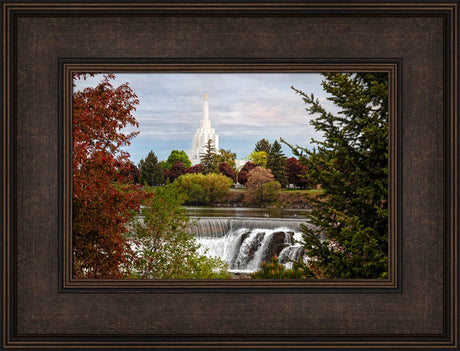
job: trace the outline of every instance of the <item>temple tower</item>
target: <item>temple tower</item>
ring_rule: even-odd
[[[213,142],[216,152],[218,152],[219,148],[219,142],[218,135],[215,134],[215,130],[211,127],[211,123],[209,117],[209,109],[207,99],[207,94],[205,94],[205,99],[203,107],[203,117],[200,122],[200,126],[193,137],[193,143],[192,148],[189,153],[189,158],[193,166],[200,163],[200,155],[205,153],[207,144],[210,139],[214,141]]]

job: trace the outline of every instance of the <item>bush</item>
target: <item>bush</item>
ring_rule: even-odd
[[[252,274],[252,278],[257,279],[304,279],[312,277],[308,272],[304,271],[302,265],[298,262],[293,262],[293,269],[286,269],[284,265],[280,264],[277,256],[276,255],[272,258],[270,263],[262,262],[260,270]]]
[[[279,192],[281,188],[281,184],[279,182],[275,181],[270,181],[270,182],[263,184],[262,188],[261,189],[261,201],[265,203],[271,203],[277,201],[279,197]]]
[[[225,195],[233,183],[232,179],[221,174],[211,173],[207,174],[186,174],[176,179],[173,184],[176,188],[186,196],[186,203],[206,205]]]
[[[209,258],[198,253],[199,246],[196,242],[192,234],[188,233],[189,217],[185,215],[184,209],[180,206],[184,200],[183,194],[170,184],[164,187],[156,188],[152,195],[146,202],[146,207],[142,209],[143,220],[135,223],[134,249],[136,256],[132,261],[131,278],[144,279],[216,279],[229,278],[228,267],[227,263],[217,258]]]

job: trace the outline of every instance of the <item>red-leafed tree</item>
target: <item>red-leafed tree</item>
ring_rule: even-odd
[[[202,173],[201,166],[202,165],[198,164],[197,165],[187,168],[185,171],[186,174],[192,173],[196,174],[198,173]]]
[[[122,150],[138,132],[121,133],[126,126],[139,126],[132,113],[138,103],[137,97],[127,83],[114,88],[110,82],[115,77],[107,73],[96,87],[90,87],[73,93],[72,111],[73,143],[73,192],[72,211],[73,275],[77,278],[122,278],[128,275],[126,268],[132,252],[126,239],[127,231],[127,224],[139,210],[143,192],[141,188],[133,182],[130,176],[126,177],[124,172],[120,172],[120,167],[129,163],[128,154]],[[88,75],[76,74],[73,79],[84,79]]]
[[[219,164],[219,169],[220,173],[232,179],[234,183],[235,181],[236,183],[237,177],[236,173],[232,167],[225,162],[223,162]]]
[[[298,161],[295,157],[290,157],[292,158],[287,159],[287,163],[288,175],[289,183],[301,188],[304,188],[308,186],[309,182],[307,178],[307,170],[306,166],[302,165]]]
[[[243,185],[247,183],[249,170],[250,171],[256,167],[258,166],[252,162],[248,161],[243,167],[240,171],[238,175],[238,183]]]
[[[140,171],[138,167],[134,164],[131,162],[126,162],[124,163],[119,165],[118,170],[119,168],[119,176],[129,182],[135,183],[139,183]]]
[[[176,160],[174,164],[173,164],[169,170],[167,169],[164,170],[164,174],[165,178],[169,179],[170,182],[172,182],[177,178],[182,175],[186,174],[186,169],[185,165],[181,162]]]

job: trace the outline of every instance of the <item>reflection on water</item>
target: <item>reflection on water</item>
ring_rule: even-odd
[[[268,208],[259,208],[237,207],[217,207],[195,206],[186,206],[186,211],[187,215],[193,217],[248,217],[271,218],[299,218],[297,219],[305,218],[305,214],[307,210],[303,209]]]

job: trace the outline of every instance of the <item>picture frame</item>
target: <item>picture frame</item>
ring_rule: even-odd
[[[458,5],[457,1],[433,2],[409,1],[404,3],[301,1],[279,3],[230,1],[214,3],[198,1],[174,2],[84,2],[4,1],[2,5],[3,24],[2,107],[2,349],[11,349],[313,349],[458,349],[458,105]],[[69,164],[71,153],[70,104],[71,72],[104,71],[192,71],[196,72],[269,71],[370,71],[381,69],[390,73],[390,255],[390,279],[381,281],[313,281],[277,282],[73,280],[70,273],[71,178]]]

